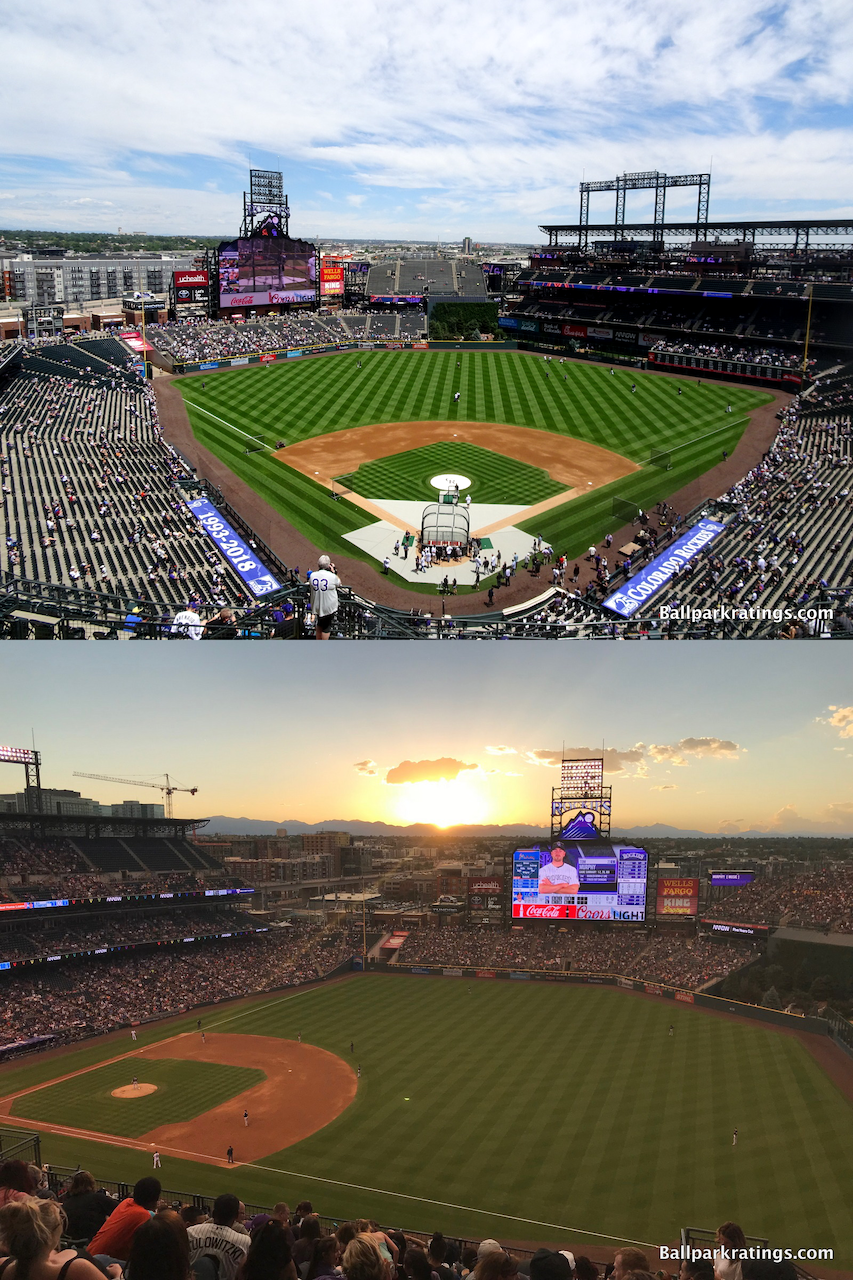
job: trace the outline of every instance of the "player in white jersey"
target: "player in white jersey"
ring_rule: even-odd
[[[325,640],[329,639],[339,605],[337,589],[342,584],[328,555],[321,555],[318,561],[319,568],[308,576],[311,595],[311,607],[315,617],[315,634],[317,640]]]
[[[577,869],[566,855],[566,851],[562,845],[556,843],[550,850],[551,861],[540,867],[538,889],[540,896],[554,893],[563,894],[573,894],[579,891],[579,877]]]

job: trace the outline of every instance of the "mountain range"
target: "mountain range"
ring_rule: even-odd
[[[404,836],[413,840],[422,840],[447,831],[429,824],[393,825],[379,821],[332,819],[317,823],[307,823],[297,820],[263,820],[217,815],[212,817],[202,830],[204,835],[275,835],[277,828],[283,828],[291,835],[331,830],[345,831],[354,836]],[[544,838],[550,835],[549,828],[523,823],[508,824],[483,824],[461,825],[451,829],[460,836],[468,838]],[[647,825],[613,829],[612,834],[616,839],[685,838],[710,838],[721,833],[679,828],[660,823]],[[767,833],[758,831],[736,833],[741,836],[766,837]]]

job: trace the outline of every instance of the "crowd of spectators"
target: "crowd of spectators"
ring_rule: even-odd
[[[0,838],[0,876],[31,875],[64,875],[83,869],[84,865],[79,853],[62,837],[38,839],[20,835],[15,838]]]
[[[361,950],[360,935],[342,930],[330,934],[320,925],[297,924],[246,937],[197,942],[179,950],[172,945],[163,950],[70,960],[41,969],[14,969],[2,975],[0,986],[0,1046],[33,1037],[50,1036],[57,1043],[74,1041],[124,1025],[168,1015],[201,1004],[318,980],[342,964],[352,954]]]
[[[257,927],[257,921],[237,911],[211,907],[204,909],[186,909],[127,911],[113,911],[101,914],[86,914],[84,918],[77,917],[69,923],[53,921],[44,927],[33,927],[25,933],[11,931],[0,933],[0,957],[2,961],[92,950],[99,947],[137,944],[252,930]]]
[[[56,372],[61,366],[34,356],[25,360],[21,373],[5,379],[0,391],[0,477],[6,534],[0,549],[0,567],[15,576],[146,599],[195,602],[207,611],[251,601],[241,578],[214,545],[181,497],[180,481],[193,478],[186,462],[162,439],[154,394],[140,379],[130,384],[119,375],[91,380],[71,369],[68,376]]]
[[[727,343],[705,343],[682,341],[661,340],[652,348],[653,352],[683,354],[732,362],[739,362],[795,369],[802,369],[802,357],[796,353],[783,349],[764,346],[756,347],[749,347]],[[817,363],[813,360],[808,363],[811,370]]]
[[[796,875],[762,878],[727,893],[714,908],[720,919],[757,924],[786,925],[834,932],[853,933],[853,867],[838,865],[805,871]]]
[[[271,315],[239,323],[229,320],[193,319],[148,325],[146,335],[156,349],[178,362],[205,362],[285,349],[347,343],[353,338],[347,327],[331,314],[321,316],[308,312],[299,312],[288,315]]]
[[[267,1209],[245,1204],[232,1189],[217,1196],[169,1200],[157,1176],[140,1177],[123,1200],[105,1188],[85,1169],[63,1178],[48,1168],[8,1159],[0,1168],[0,1268],[26,1269],[27,1280],[50,1280],[74,1267],[72,1280],[204,1280],[462,1280],[597,1280],[601,1274],[616,1280],[651,1280],[655,1262],[640,1248],[622,1243],[618,1248],[580,1245],[596,1258],[572,1250],[573,1241],[560,1241],[560,1248],[516,1249],[523,1259],[495,1239],[461,1239],[382,1226],[374,1219],[333,1220],[319,1216],[310,1200],[300,1202],[293,1213],[284,1201]],[[714,1260],[702,1251],[680,1264],[680,1280],[796,1280],[796,1269],[787,1262],[732,1262],[731,1250],[747,1250],[745,1233],[736,1223],[726,1221],[716,1232]],[[670,1270],[656,1270],[657,1280],[676,1280]],[[580,1229],[585,1242],[591,1233]]]
[[[447,925],[438,929],[427,928],[410,933],[398,952],[398,963],[464,967],[566,971],[616,974],[663,982],[696,989],[722,977],[754,958],[757,952],[739,943],[711,942],[681,935],[601,932],[579,934],[568,932]]]

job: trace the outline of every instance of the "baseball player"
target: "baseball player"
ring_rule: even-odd
[[[132,1076],[132,1087],[134,1091],[138,1090],[138,1080],[137,1076]]]
[[[249,1114],[247,1109],[244,1109],[243,1117],[244,1121],[244,1126],[247,1127],[249,1126]]]
[[[161,1168],[161,1163],[159,1151],[155,1150],[153,1154],[153,1168],[157,1169]]]

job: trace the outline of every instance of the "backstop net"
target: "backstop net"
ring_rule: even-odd
[[[441,502],[428,504],[423,510],[421,528],[421,537],[422,545],[467,547],[469,536],[469,513],[464,505]]]
[[[657,451],[650,454],[649,464],[667,471],[672,469],[672,454],[668,451]]]
[[[641,509],[636,503],[622,498],[614,497],[612,500],[612,513],[614,517],[622,521],[631,522],[638,518]]]

